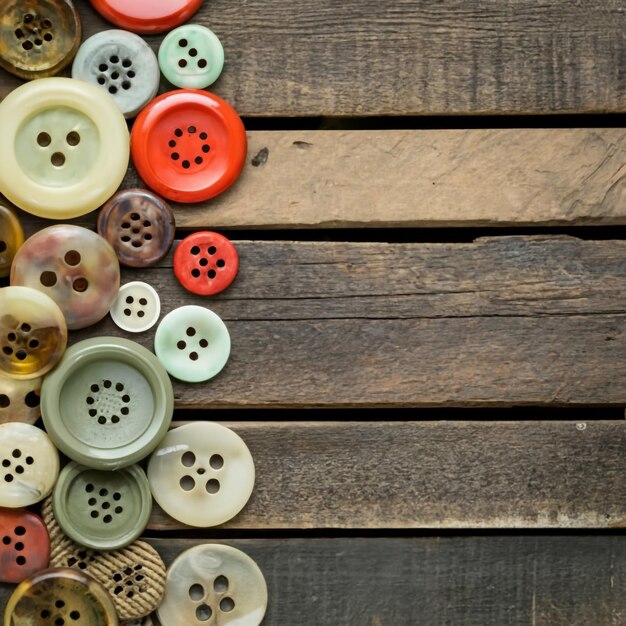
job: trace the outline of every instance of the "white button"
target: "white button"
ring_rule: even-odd
[[[197,422],[175,428],[169,432],[152,455],[148,467],[148,478],[154,498],[168,514],[182,523],[198,527],[209,527],[224,523],[241,511],[251,495],[255,479],[255,471],[252,457],[244,441],[235,433],[229,429],[212,422]]]
[[[268,602],[267,586],[263,574],[258,566],[247,554],[230,546],[217,544],[202,544],[189,549],[178,556],[168,568],[164,598],[157,611],[160,621],[168,626],[186,626],[205,623],[223,626],[260,626],[266,611]]]
[[[133,281],[122,286],[112,307],[110,313],[115,324],[123,330],[134,333],[144,332],[154,326],[160,315],[160,299],[155,289],[146,283],[138,281]]]
[[[32,425],[18,422],[0,423],[0,506],[12,508],[29,506],[38,502],[50,494],[59,474],[59,457],[56,449],[44,431]]]

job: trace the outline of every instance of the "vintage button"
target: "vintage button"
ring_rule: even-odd
[[[121,264],[132,267],[150,267],[165,257],[171,247],[175,233],[175,220],[173,212],[166,202],[151,192],[143,189],[129,189],[118,192],[105,204],[99,213],[97,224],[98,231],[114,248]]]
[[[11,273],[11,284],[31,287],[49,296],[57,303],[64,315],[69,329],[80,329],[96,323],[107,314],[118,293],[120,281],[120,268],[115,252],[105,240],[92,231],[75,225],[63,224],[48,227],[32,235],[19,250],[15,258]]]
[[[0,443],[2,441],[0,477],[0,507],[15,508],[29,506],[38,502],[51,493],[59,472],[59,455],[46,433],[33,425],[16,422],[0,423]]]
[[[17,587],[9,599],[5,609],[4,620],[5,626],[43,626],[47,624],[63,626],[118,626],[118,621],[113,604],[103,587],[93,578],[77,570],[66,568],[56,568],[41,571],[26,579]]]
[[[247,142],[244,126],[234,109],[225,101],[209,92],[194,90],[177,90],[158,97],[142,110],[134,124],[131,136],[131,150],[133,160],[140,176],[149,187],[166,198],[184,203],[201,202],[217,196],[233,184],[242,170],[246,156]]]
[[[146,456],[153,450],[169,428],[173,411],[173,391],[170,379],[160,362],[149,350],[130,340],[112,337],[98,337],[81,341],[68,349],[60,363],[44,380],[41,392],[41,412],[46,429],[58,448],[72,459],[88,467],[111,470],[117,469],[133,464]]]
[[[16,379],[0,374],[0,424],[13,421],[33,424],[40,418],[40,397],[39,392],[42,380],[41,378],[27,379]]]
[[[224,63],[224,50],[218,37],[207,27],[197,24],[188,24],[171,31],[164,39],[159,49],[158,60],[162,73],[168,81],[177,87],[203,89],[215,82],[221,74]]]
[[[53,494],[53,508],[55,517],[60,527],[66,535],[81,545],[98,550],[113,550],[126,546],[139,537],[147,525],[152,507],[152,498],[146,476],[141,468],[135,465],[116,471],[105,471],[88,468],[75,463],[69,463],[61,472]]]
[[[4,202],[0,198],[0,277],[4,277],[9,275],[12,262],[17,251],[23,243],[24,239],[23,231],[20,223],[17,217],[11,208]]]
[[[56,220],[77,217],[98,208],[117,190],[126,173],[129,155],[129,137],[126,121],[112,98],[98,88],[85,82],[66,78],[47,78],[25,84],[12,91],[0,104],[0,142],[5,148],[0,154],[0,192],[18,207],[38,216]]]
[[[126,118],[133,118],[157,93],[160,81],[160,73],[157,58],[148,44],[140,37],[130,32],[119,30],[106,30],[93,35],[82,44],[74,60],[72,68],[72,78],[92,83],[111,94]]]
[[[160,315],[160,299],[154,288],[144,282],[134,281],[122,286],[110,312],[112,319],[117,326],[126,331],[136,333],[143,332],[154,326]]]
[[[153,496],[165,512],[182,523],[198,527],[209,527],[225,523],[239,513],[247,502],[253,490],[255,475],[253,459],[244,441],[232,430],[212,422],[195,422],[171,430],[152,454],[148,467],[148,477]]]
[[[20,379],[31,379],[40,377],[54,367],[63,355],[67,342],[67,327],[63,314],[55,302],[45,294],[28,287],[14,286],[0,289],[0,372],[10,377]]]
[[[185,238],[176,249],[174,256],[174,272],[179,281],[187,290],[199,295],[214,295],[226,289],[233,281],[237,274],[239,266],[239,258],[235,247],[230,240],[219,233],[204,231],[194,233]]]
[[[205,622],[222,626],[260,626],[266,611],[268,602],[267,586],[263,574],[258,566],[247,554],[230,546],[218,544],[201,544],[187,550],[179,555],[168,568],[165,596],[157,612],[160,621],[168,626],[184,626]]]
[[[91,0],[91,4],[103,17],[121,28],[138,33],[151,34],[165,32],[189,20],[196,12],[202,4],[202,0],[160,0],[156,2],[152,0],[134,0],[130,2],[126,0]]]
[[[25,509],[14,509],[0,508],[0,582],[19,583],[27,577],[42,569],[48,567],[50,552],[50,543],[47,529],[40,517]]]
[[[163,318],[156,331],[154,343],[156,355],[171,375],[185,382],[200,382],[208,380],[218,374],[226,364],[230,354],[231,342],[228,330],[221,318],[211,310],[195,305],[189,305],[173,310]]]
[[[24,79],[42,78],[55,75],[71,61],[80,45],[82,28],[79,14],[70,0],[29,0],[25,1],[7,1],[2,3],[2,20],[0,24],[0,65],[6,70]]]

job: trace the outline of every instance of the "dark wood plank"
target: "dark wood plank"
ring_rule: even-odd
[[[626,586],[626,544],[620,536],[605,535],[592,537],[533,536],[384,538],[270,539],[231,540],[226,543],[247,552],[260,566],[268,582],[269,604],[264,624],[268,626],[366,626],[447,626],[451,624],[471,626],[617,626],[624,623]],[[160,539],[151,541],[168,563],[183,550],[208,540]],[[0,589],[0,607],[6,602],[10,588],[4,584]]]

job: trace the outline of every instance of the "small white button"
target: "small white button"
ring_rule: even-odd
[[[134,333],[139,333],[148,330],[158,321],[160,314],[160,299],[155,289],[147,283],[135,281],[123,285],[120,289],[117,297],[110,311],[111,316],[115,324],[123,330]]]

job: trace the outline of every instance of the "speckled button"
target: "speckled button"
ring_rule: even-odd
[[[41,518],[33,513],[25,509],[14,509],[0,508],[0,582],[19,583],[27,577],[49,566],[50,544],[47,528]]]
[[[65,78],[46,78],[25,84],[12,91],[0,104],[0,145],[5,146],[0,155],[0,192],[13,203],[24,210],[44,218],[59,220],[83,215],[101,206],[118,188],[126,173],[129,159],[129,135],[125,119],[112,98],[97,87],[82,81]]]
[[[171,375],[185,382],[203,382],[215,376],[225,367],[229,357],[231,346],[230,336],[226,326],[219,316],[209,309],[194,305],[188,305],[173,310],[163,318],[157,329],[154,342],[156,355]]]
[[[118,626],[118,621],[113,604],[105,591],[100,584],[88,575],[72,569],[59,568],[43,570],[24,580],[15,590],[9,599],[5,610],[4,621],[5,626],[104,626]]]
[[[202,544],[184,551],[173,561],[168,570],[164,600],[157,611],[160,621],[168,626],[187,626],[206,622],[223,626],[260,626],[266,611],[268,602],[267,586],[263,574],[258,566],[247,554],[230,546],[218,544]]]
[[[11,284],[31,287],[51,297],[63,312],[69,329],[80,329],[93,324],[105,317],[118,294],[120,282],[120,268],[115,252],[108,243],[94,232],[78,226],[63,224],[48,227],[31,236],[18,251],[11,272]]]
[[[88,468],[75,463],[69,463],[61,472],[53,494],[53,508],[55,517],[60,527],[66,535],[81,545],[99,550],[113,550],[126,546],[139,537],[147,525],[152,507],[152,499],[147,479],[142,469],[137,464],[117,471],[105,471]]]
[[[167,203],[150,191],[142,189],[129,189],[118,192],[110,199],[100,211],[97,224],[99,234],[111,244],[123,265],[134,267],[149,267],[163,259],[171,247],[175,233],[175,220],[173,212]]]
[[[64,353],[67,342],[67,328],[63,314],[55,302],[45,294],[31,288],[14,286],[0,289],[0,372],[7,376],[18,379],[31,379],[41,377],[56,365]]]
[[[215,82],[221,74],[224,64],[224,50],[218,37],[207,27],[197,24],[186,24],[172,31],[165,37],[159,49],[158,60],[162,72],[166,79],[175,86],[180,87],[203,89]]]
[[[148,330],[157,322],[160,315],[160,299],[156,290],[145,282],[135,281],[126,284],[121,287],[118,296],[111,309],[110,314],[116,325],[127,332],[139,333]]]
[[[40,418],[40,396],[41,378],[27,379],[16,379],[0,374],[0,424],[13,421],[33,424]]]
[[[13,259],[17,251],[24,242],[24,237],[21,225],[13,210],[4,202],[0,198],[0,277],[4,277],[9,275]]]
[[[142,346],[126,339],[110,337],[98,337],[79,342],[67,350],[61,362],[44,380],[41,393],[41,412],[46,429],[59,449],[74,460],[89,467],[112,470],[131,465],[148,455],[157,445],[169,428],[173,411],[173,389],[169,377],[161,364],[151,352]]]
[[[46,433],[42,430],[32,425],[16,422],[0,423],[0,440],[2,447],[0,454],[0,507],[18,508],[35,504],[51,493],[59,472],[59,455]]]
[[[141,37],[129,32],[115,29],[100,32],[92,36],[82,44],[77,54],[72,67],[72,78],[85,81],[99,86],[113,97],[126,118],[132,118],[157,94],[160,80],[160,73],[157,58],[148,44]]]
[[[24,79],[40,78],[55,75],[71,61],[80,45],[81,35],[81,23],[79,14],[70,0],[4,0],[0,5],[0,65],[6,70]]]
[[[198,527],[209,527],[224,523],[239,513],[247,502],[252,492],[255,480],[255,471],[252,457],[244,441],[233,431],[218,424],[210,422],[197,422],[184,425],[170,431],[151,456],[148,468],[148,477],[153,496],[166,513],[185,524]]]

